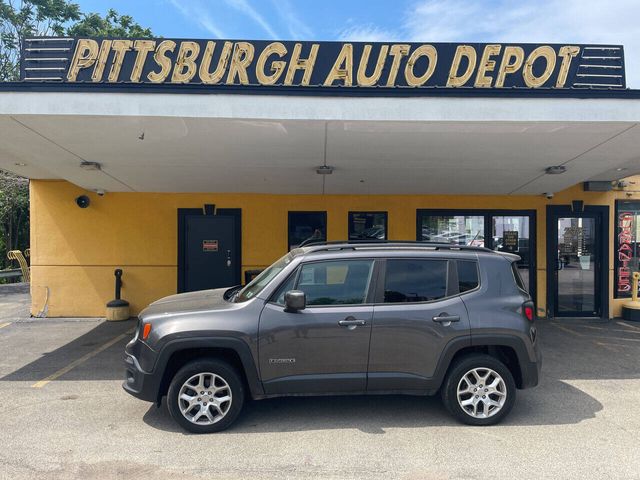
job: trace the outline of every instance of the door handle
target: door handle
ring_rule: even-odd
[[[351,318],[346,318],[348,319],[337,321],[340,326],[350,327],[361,326],[365,326],[367,321],[363,320],[359,320]]]
[[[460,316],[458,315],[449,315],[445,313],[441,313],[441,314],[432,318],[433,321],[439,323],[447,323],[456,322],[460,321]]]

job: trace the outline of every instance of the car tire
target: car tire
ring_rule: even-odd
[[[242,378],[235,368],[223,361],[212,359],[201,359],[186,364],[175,374],[168,389],[167,400],[168,409],[173,419],[187,431],[195,433],[211,433],[221,431],[229,427],[237,418],[243,407],[245,394]]]
[[[508,368],[500,361],[494,357],[484,354],[473,354],[461,358],[453,365],[448,373],[441,390],[441,395],[444,405],[451,415],[463,423],[470,425],[481,426],[497,424],[509,413],[515,403],[516,387],[513,376]]]

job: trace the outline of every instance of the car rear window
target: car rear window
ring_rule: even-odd
[[[472,290],[478,287],[479,281],[477,263],[474,261],[457,261],[458,278],[459,286],[459,292],[462,293]]]

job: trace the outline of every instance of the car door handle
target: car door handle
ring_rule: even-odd
[[[348,327],[357,326],[362,326],[366,325],[366,321],[364,320],[359,320],[351,318],[346,319],[338,321],[338,325]]]
[[[456,322],[460,321],[460,317],[461,316],[457,315],[439,314],[441,315],[435,316],[432,319],[433,321],[439,323]]]

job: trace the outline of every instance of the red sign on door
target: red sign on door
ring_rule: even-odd
[[[203,252],[217,252],[218,250],[218,240],[203,240]]]

